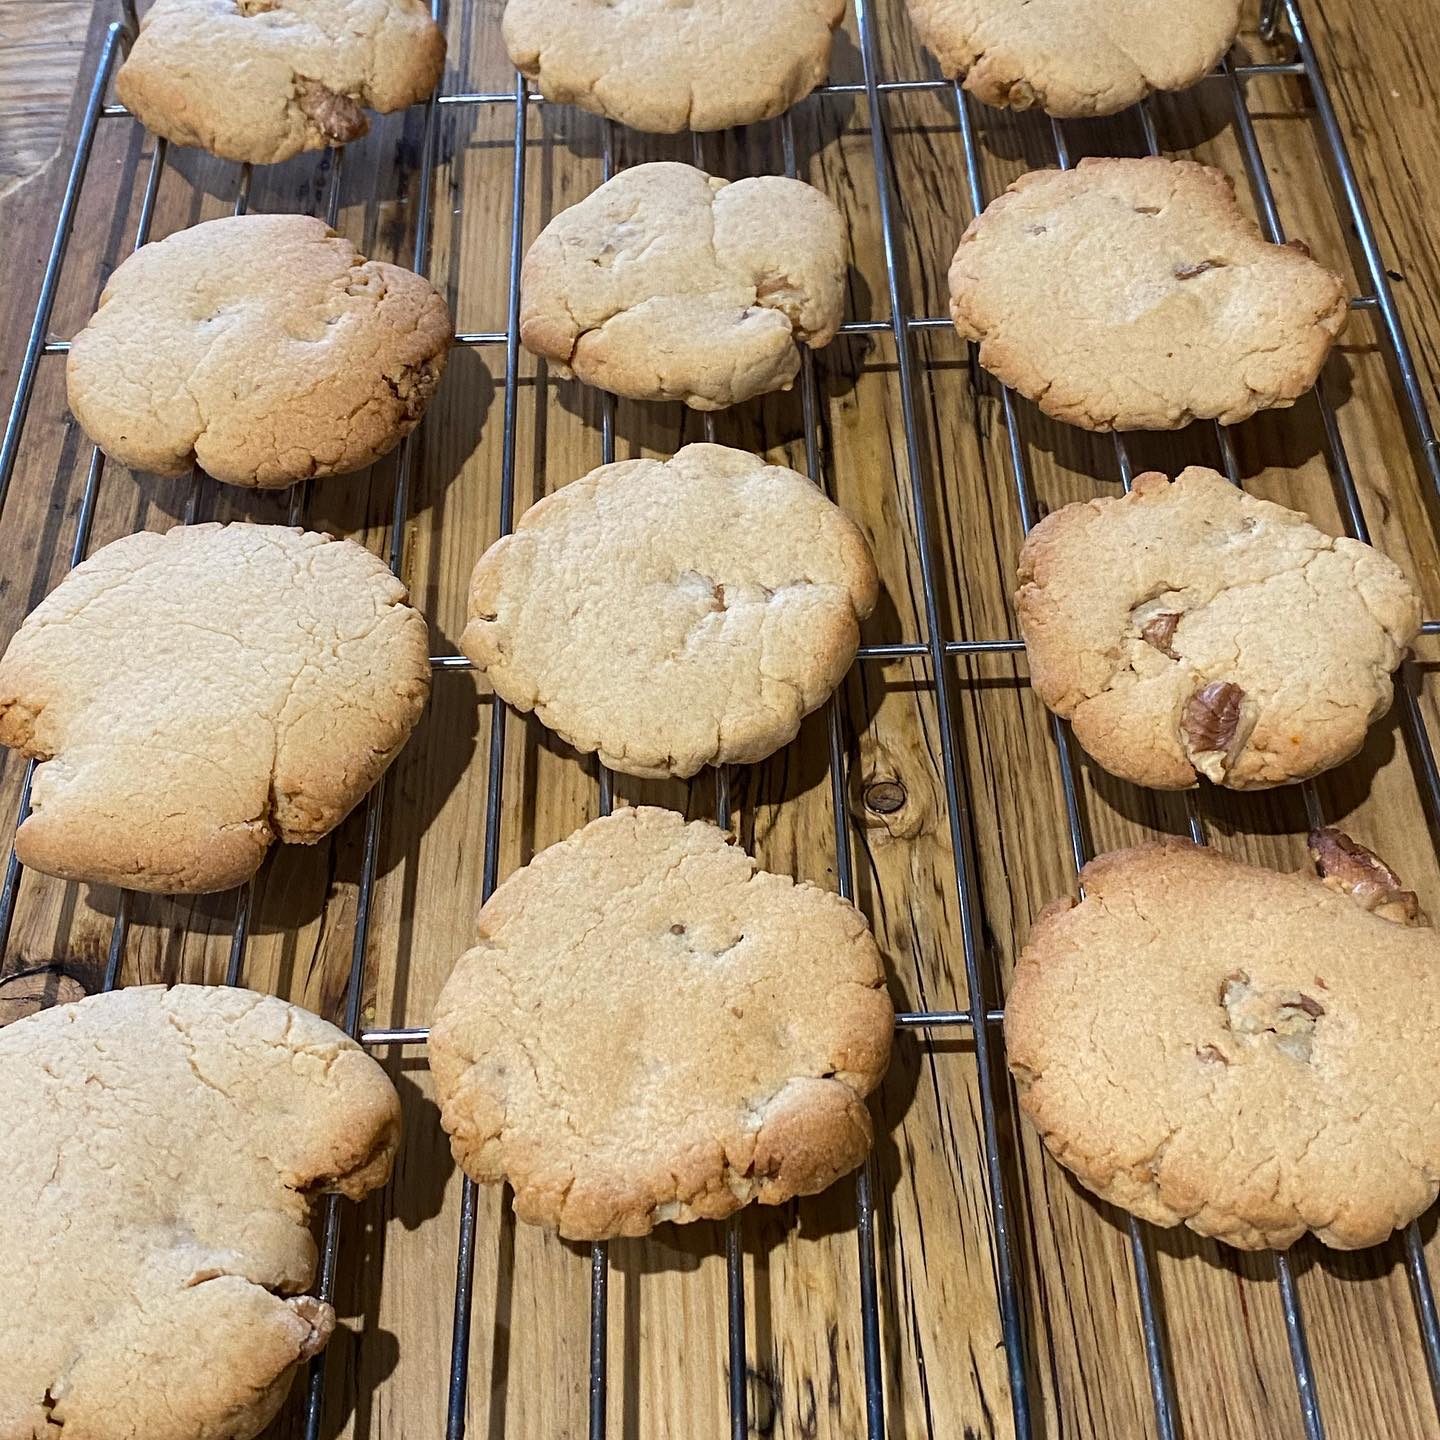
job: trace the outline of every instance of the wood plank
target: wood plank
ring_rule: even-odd
[[[874,1163],[887,1433],[894,1436],[1012,1435],[973,1038],[903,1036],[876,1111],[881,1130]],[[405,1100],[409,1133],[393,1186],[346,1218],[338,1300],[348,1328],[328,1350],[326,1435],[437,1435],[444,1423],[460,1183],[438,1129],[422,1050],[384,1056]],[[887,952],[897,1002],[912,1009],[969,1004],[938,711],[923,662],[864,662],[842,690],[846,816],[858,894]],[[1015,1121],[1002,1080],[1001,1142],[1021,1279],[1038,1434],[1123,1440],[1154,1431],[1124,1217],[1083,1194]],[[441,673],[427,717],[391,774],[364,983],[366,1023],[423,1024],[479,905],[491,709],[473,674]],[[1056,749],[1020,656],[991,655],[948,664],[962,831],[973,854],[976,953],[994,1004],[1036,909],[1074,883]],[[1440,39],[1419,13],[1347,0],[1309,0],[1306,8],[1392,269],[1428,399],[1435,399],[1440,258],[1427,221],[1440,190],[1440,125],[1431,88]],[[751,1430],[788,1440],[863,1434],[864,1394],[853,1186],[743,1220]],[[499,1193],[480,1197],[468,1403],[469,1433],[551,1439],[585,1430],[589,1252],[515,1223]],[[998,392],[950,332],[916,342],[922,481],[946,637],[1014,635],[1009,593],[1021,531]],[[612,1246],[610,1432],[637,1437],[726,1434],[723,1229],[701,1225]],[[1180,1233],[1148,1232],[1186,1437],[1298,1436],[1300,1415],[1271,1264]],[[1440,1432],[1397,1242],[1356,1257],[1301,1244],[1293,1256],[1330,1436],[1403,1440]],[[441,653],[454,653],[470,565],[500,527],[504,350],[460,349],[417,442],[402,569]],[[874,540],[886,595],[864,638],[871,644],[924,637],[916,531],[893,340],[844,336],[819,358],[824,483]],[[320,847],[278,851],[257,880],[244,980],[338,1016],[350,967],[364,818],[357,813]],[[513,111],[504,105],[443,111],[430,264],[465,330],[504,328]],[[1413,462],[1374,317],[1358,314],[1326,376],[1371,529],[1440,610],[1434,498]],[[0,526],[0,639],[64,572],[91,450],[65,414],[60,360],[44,361],[21,460]],[[883,101],[898,185],[902,284],[912,314],[943,314],[945,268],[969,212],[952,99],[941,92]],[[786,752],[731,778],[738,829],[765,865],[834,886],[837,872],[825,722],[817,716]],[[864,97],[807,100],[794,115],[802,172],[842,204],[852,231],[851,316],[886,320],[888,292]],[[1437,911],[1440,870],[1397,717],[1319,787],[1325,813],[1386,853]],[[71,334],[131,243],[150,142],[124,119],[102,122],[53,328]],[[1287,227],[1328,263],[1354,268],[1353,235],[1338,216],[1303,85],[1289,78],[1253,83],[1250,101]],[[597,812],[595,774],[531,722],[508,719],[501,870],[508,871]],[[340,228],[370,254],[406,261],[412,252],[423,116],[389,118],[345,157]],[[517,389],[516,510],[599,462],[597,397],[522,356]],[[104,966],[115,893],[25,876],[5,972],[52,963],[92,987]],[[125,980],[222,978],[237,901],[232,896],[135,899]],[[1341,524],[1317,409],[1307,402],[1244,424],[1235,435],[1247,485]],[[525,235],[599,183],[601,127],[563,107],[528,108]],[[65,167],[52,161],[0,202],[12,282],[0,297],[0,364],[12,384]],[[1117,487],[1113,444],[1051,423],[1021,403],[1022,444],[1042,508]],[[1206,790],[1200,803],[1216,844],[1262,863],[1298,864],[1305,813],[1294,794],[1236,797]],[[1140,793],[1079,764],[1086,841],[1098,849],[1185,825],[1177,799]],[[311,488],[307,521],[385,549],[396,460]],[[1243,173],[1225,81],[1155,104],[1164,145]],[[190,486],[104,468],[91,548],[139,526],[168,527],[184,510]],[[177,150],[163,172],[156,235],[229,211],[238,169]],[[495,3],[451,3],[447,88],[509,89]],[[1054,156],[1047,123],[976,108],[988,192]],[[802,411],[790,394],[719,415],[717,437],[804,467]],[[624,402],[617,409],[618,454],[665,453],[702,433],[697,416]],[[255,172],[254,210],[322,207],[330,162],[309,156]],[[701,163],[730,177],[781,169],[778,124],[705,138]],[[885,78],[930,74],[897,0],[874,7]],[[1132,442],[1138,467],[1217,462],[1214,434],[1202,428]],[[10,4],[23,43],[74,47],[74,8]],[[205,517],[282,519],[286,501],[202,483]],[[621,796],[711,815],[711,780],[685,785],[620,780]],[[1134,117],[1065,127],[1073,151],[1141,151]],[[690,140],[621,135],[618,160],[693,156]],[[0,111],[8,121],[32,103],[13,51],[0,64]],[[8,844],[22,768],[10,756],[0,771],[0,843]],[[1435,641],[1426,639],[1412,672],[1433,729]],[[836,52],[833,79],[861,78],[853,15]],[[904,790],[898,810],[868,809],[866,789],[882,779]],[[109,13],[88,15],[87,74]]]

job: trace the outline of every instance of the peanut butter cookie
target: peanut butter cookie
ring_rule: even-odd
[[[1240,0],[1189,0],[1182,6],[1170,0],[906,0],[913,23],[947,75],[963,77],[965,88],[987,104],[1022,109],[1036,106],[1055,116],[1098,116],[1116,113],[1152,92],[1186,89],[1212,70],[1234,41],[1240,18]]]
[[[637,808],[594,821],[505,880],[479,914],[479,944],[461,957],[438,1002],[428,1044],[442,1120],[458,1163],[480,1183],[510,1183],[517,1216],[578,1240],[647,1233],[659,1222],[721,1218],[754,1201],[771,1204],[819,1191],[863,1161],[873,1133],[864,1098],[880,1081],[888,1063],[894,1022],[878,950],[862,915],[837,895],[763,871],[717,827],[656,808]]]
[[[263,164],[282,161],[302,151],[350,143],[369,131],[365,108],[385,114],[427,99],[441,78],[445,40],[423,0],[154,0],[116,80],[117,95],[147,128],[177,144],[201,147],[225,159]]]
[[[627,0],[507,0],[503,20],[504,37],[514,65],[538,85],[547,100],[573,104],[644,132],[717,131],[779,115],[824,81],[828,72],[832,33],[845,16],[844,0]]]
[[[26,618],[0,660],[0,742],[38,759],[29,815],[16,833],[16,852],[25,865],[66,878],[158,892],[208,892],[235,886],[254,874],[274,839],[311,844],[327,835],[366,793],[410,735],[429,691],[428,632],[422,616],[405,604],[405,587],[376,556],[355,543],[279,526],[207,524],[132,535],[104,547],[77,568]]]
[[[1361,748],[1369,725],[1389,709],[1393,693],[1391,675],[1420,629],[1420,601],[1397,566],[1366,544],[1324,534],[1297,512],[1251,497],[1213,471],[1191,466],[1172,483],[1158,472],[1137,477],[1130,495],[1069,505],[1045,518],[1028,536],[1020,555],[1016,603],[1035,690],[1049,707],[1072,722],[1077,741],[1107,770],[1136,783],[1164,789],[1189,788],[1201,773],[1216,783],[1241,790],[1296,782],[1339,764]]]
[[[324,1348],[336,1323],[332,1307],[308,1293],[318,1258],[309,1225],[312,1197],[334,1191],[357,1201],[388,1179],[401,1125],[398,1099],[382,1069],[342,1032],[296,1006],[240,989],[151,986],[98,995],[27,1017],[0,1030],[0,1103],[8,1118],[0,1223],[0,1434],[10,1440],[66,1435],[78,1440],[250,1440],[280,1409],[297,1366]]]
[[[630,167],[548,223],[525,257],[522,278],[521,336],[528,349],[552,362],[552,368],[608,391],[636,399],[679,400],[698,410],[717,410],[766,392],[788,389],[800,367],[800,343],[818,349],[833,340],[842,318],[848,238],[839,211],[823,193],[799,181],[770,175],[731,183],[677,162]]]
[[[1006,1038],[1021,1105],[1054,1156],[1096,1194],[1155,1224],[1188,1226],[1241,1249],[1285,1248],[1309,1230],[1330,1247],[1352,1249],[1379,1243],[1430,1207],[1440,1182],[1440,1078],[1426,1059],[1440,1042],[1440,944],[1410,894],[1375,856],[1334,830],[1311,835],[1313,872],[1281,874],[1238,863],[1179,839],[1103,855],[1082,871],[1083,900],[1059,900],[1040,914],[1018,963],[1006,1012]]]
[[[695,443],[667,461],[640,459],[601,467],[539,502],[480,559],[471,582],[469,620],[459,643],[504,700],[536,716],[581,752],[598,751],[603,764],[630,774],[690,776],[707,764],[758,762],[793,739],[803,718],[826,700],[854,660],[861,621],[875,608],[878,581],[864,535],[806,477],[742,451]]]
[[[1023,176],[969,225],[948,272],[952,315],[959,334],[978,343],[980,364],[1055,418],[1091,430],[1175,429],[1199,418],[1235,424],[1261,409],[1289,406],[1313,385],[1349,310],[1344,284],[1297,244],[1269,244],[1237,205],[1232,183],[1222,172],[1187,160],[1091,158],[1068,171],[1042,169]]]
[[[365,258],[317,219],[298,215],[252,215],[206,222],[139,249],[114,272],[101,296],[99,309],[72,342],[66,370],[69,405],[85,431],[108,455],[133,469],[164,475],[183,475],[196,463],[217,480],[248,487],[281,488],[298,480],[354,472],[386,453],[419,423],[443,371],[452,333],[447,305],[427,280],[409,270]]]

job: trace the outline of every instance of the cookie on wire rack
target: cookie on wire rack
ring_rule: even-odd
[[[1205,847],[1174,839],[1099,856],[1081,873],[1082,900],[1060,899],[1040,913],[1019,960],[1006,1007],[1005,1036],[1021,1106],[1055,1158],[1100,1197],[1160,1226],[1181,1224],[1242,1249],[1285,1248],[1309,1231],[1334,1248],[1376,1245],[1430,1207],[1440,1184],[1440,1075],[1429,1061],[1440,1041],[1440,941],[1389,867],[1337,830],[1318,830],[1310,836],[1313,870],[1285,874],[1241,864]]]
[[[16,854],[25,865],[65,878],[150,891],[198,893],[230,888],[253,876],[274,840],[313,844],[329,833],[367,792],[410,736],[429,689],[428,628],[385,563],[358,544],[281,526],[205,524],[131,535],[105,546],[76,568],[27,616],[0,660],[0,742],[37,759],[29,814],[15,835]]]
[[[906,0],[912,22],[946,75],[963,78],[964,88],[989,105],[1019,109],[1037,107],[1057,117],[1105,116],[1134,104],[1152,92],[1185,90],[1211,71],[1234,42],[1240,20],[1240,0],[1193,0],[1178,6],[1171,0]]]
[[[117,268],[101,294],[99,308],[71,343],[66,370],[69,405],[90,438],[110,456],[133,469],[169,476],[185,474],[197,463],[216,480],[245,487],[280,488],[304,479],[352,473],[385,454],[418,425],[444,370],[452,333],[448,307],[428,280],[402,267],[367,259],[318,219],[300,215],[247,215],[209,221],[140,248]]]
[[[156,0],[141,18],[140,32],[116,78],[117,95],[148,129],[179,145],[201,147],[224,159],[265,164],[282,161],[300,152],[353,142],[369,131],[366,109],[389,113],[422,101],[434,91],[443,70],[446,43],[424,0]]]
[[[440,995],[428,1039],[440,1113],[457,1161],[478,1182],[511,1184],[517,1216],[576,1240],[647,1234],[657,1223],[721,1218],[752,1202],[772,1204],[819,1191],[864,1161],[873,1137],[864,1097],[879,1084],[889,1060],[894,1018],[879,952],[861,913],[836,894],[762,870],[722,830],[665,810],[637,807],[594,821],[508,878],[480,911],[478,944],[461,957]]]
[[[502,31],[512,61],[551,101],[569,103],[642,131],[667,133],[726,129],[779,115],[825,81],[828,71],[833,33],[845,16],[844,0],[624,0],[507,0]]]
[[[288,1392],[296,1368],[324,1348],[336,1324],[333,1308],[310,1293],[318,1258],[309,1223],[314,1197],[335,1192],[357,1201],[387,1181],[400,1134],[400,1103],[382,1069],[342,1032],[297,1006],[241,989],[184,985],[131,987],[40,1012],[0,1029],[0,1102],[7,1116],[5,1180],[0,1183],[0,1434],[11,1437],[74,1435],[82,1440],[249,1440],[269,1423]]]
[[[855,659],[861,621],[875,608],[879,580],[863,533],[806,477],[754,455],[714,444],[691,444],[668,460],[640,459],[603,466],[535,504],[476,564],[461,646],[501,697],[611,768],[641,776],[690,776],[706,765],[762,760],[795,737],[803,718],[827,700]]]
[[[1068,505],[1044,518],[1028,535],[1020,553],[1016,605],[1034,689],[1050,708],[1071,722],[1080,745],[1107,770],[1136,783],[1166,790],[1193,786],[1201,775],[1229,788],[1250,789],[1298,782],[1339,764],[1361,749],[1369,726],[1390,709],[1393,674],[1420,630],[1420,600],[1398,566],[1365,543],[1320,532],[1304,515],[1246,494],[1214,471],[1190,466],[1172,482],[1159,472],[1138,476],[1129,494]]]
[[[716,410],[774,390],[789,389],[800,367],[800,344],[819,349],[833,339],[842,320],[848,241],[842,216],[826,195],[804,182],[774,175],[730,183],[683,163],[659,162],[627,168],[577,204],[556,215],[528,249],[522,271],[520,329],[526,348],[550,361],[552,370],[623,396],[646,400],[679,400],[698,410]]]
[[[1238,206],[1230,178],[1205,165],[1156,157],[1122,159],[1088,157],[1071,170],[1038,170],[1022,176],[970,223],[949,270],[951,315],[961,336],[979,343],[979,363],[1050,416],[1090,430],[1175,429],[1199,418],[1235,424],[1262,409],[1288,406],[1313,386],[1349,311],[1344,284],[1297,243],[1271,245]]]

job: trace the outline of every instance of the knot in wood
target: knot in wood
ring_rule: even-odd
[[[871,782],[864,789],[863,798],[866,808],[875,813],[884,815],[893,814],[903,808],[908,799],[908,793],[904,785],[896,779],[885,779]]]

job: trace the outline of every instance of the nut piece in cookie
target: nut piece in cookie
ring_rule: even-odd
[[[665,133],[726,129],[779,115],[824,82],[828,73],[833,32],[845,17],[844,0],[662,0],[507,0],[503,20],[503,36],[514,65],[539,86],[546,100],[569,103],[642,131]]]
[[[1362,542],[1325,535],[1297,512],[1251,497],[1213,471],[1191,466],[1172,482],[1156,472],[1140,476],[1129,495],[1069,505],[1045,518],[1028,534],[1019,559],[1016,604],[1034,688],[1046,705],[1073,724],[1077,740],[1106,770],[1137,783],[1167,790],[1192,786],[1202,774],[1215,783],[1242,790],[1300,781],[1343,762],[1362,746],[1368,728],[1392,703],[1392,673],[1420,629],[1420,601],[1396,565]]]
[[[1420,910],[1415,892],[1404,889],[1398,876],[1373,852],[1332,826],[1314,829],[1308,837],[1308,850],[1317,874],[1331,888],[1348,895],[1367,910],[1400,924],[1429,924]]]
[[[66,370],[69,406],[90,438],[114,459],[134,470],[181,476],[197,463],[216,480],[265,489],[361,469],[391,449],[419,423],[443,372],[452,334],[447,305],[427,280],[409,270],[365,258],[317,219],[298,215],[255,215],[212,220],[141,248],[115,271],[101,295],[99,308],[72,342]]]
[[[718,410],[759,394],[789,388],[800,366],[799,344],[820,348],[832,340],[842,320],[848,241],[841,215],[827,196],[801,181],[771,175],[729,183],[688,165],[664,162],[629,167],[547,224],[525,257],[521,285],[521,336],[528,349],[588,384],[635,399],[680,400],[698,410]]]
[[[65,878],[157,892],[206,892],[227,889],[253,876],[273,840],[312,844],[329,833],[367,792],[406,741],[423,707],[429,688],[428,632],[423,616],[407,605],[405,587],[378,558],[356,543],[280,526],[207,524],[132,535],[104,547],[74,569],[24,621],[0,660],[0,743],[37,759],[31,811],[16,834],[15,851],[25,865]]]
[[[1197,82],[1215,66],[1234,41],[1240,18],[1240,0],[1190,0],[1179,7],[1170,0],[906,0],[915,27],[948,76],[963,77],[964,87],[987,104],[1022,109],[1036,106],[1055,116],[1099,116],[1116,113],[1153,92],[1181,90]]]
[[[603,466],[539,502],[482,557],[475,569],[461,648],[485,674],[497,694],[613,769],[642,776],[690,776],[707,764],[756,762],[792,740],[804,716],[823,704],[855,659],[860,621],[875,608],[878,580],[868,544],[859,529],[806,477],[740,450],[694,443],[667,461],[640,459]]]
[[[226,159],[264,164],[282,161],[302,151],[347,144],[368,132],[367,108],[385,114],[428,98],[441,78],[445,53],[444,37],[423,0],[157,0],[142,17],[140,32],[117,76],[118,97],[150,130],[177,144],[200,147]]]
[[[1022,176],[968,226],[948,273],[952,316],[960,335],[979,343],[979,363],[1053,417],[1090,430],[1175,429],[1199,418],[1235,424],[1261,409],[1288,406],[1313,385],[1349,310],[1343,282],[1296,245],[1269,244],[1237,205],[1232,183],[1222,172],[1187,160],[1089,158],[1069,171],[1040,170]]]
[[[388,1180],[401,1129],[399,1099],[382,1069],[342,1032],[299,1007],[243,989],[187,986],[127,988],[40,1012],[0,1029],[0,1097],[7,1119],[7,1162],[0,1213],[0,1426],[6,1436],[144,1437],[148,1440],[251,1440],[279,1410],[297,1367],[323,1349],[336,1323],[332,1307],[306,1292],[315,1278],[316,1251],[309,1224],[313,1196],[335,1191],[357,1201]]]
[[[480,912],[478,944],[460,958],[441,994],[429,1034],[429,1055],[444,1127],[459,1166],[480,1183],[510,1183],[517,1216],[576,1240],[647,1234],[657,1223],[721,1218],[752,1202],[772,1204],[819,1191],[861,1163],[873,1140],[865,1098],[879,1083],[888,1065],[894,1023],[881,960],[863,916],[838,895],[764,871],[715,826],[649,807],[619,810],[544,851],[502,884]]]
[[[1440,938],[1424,923],[1393,923],[1376,897],[1400,884],[1384,864],[1336,831],[1311,837],[1323,865],[1361,874],[1355,892],[1307,870],[1286,875],[1241,864],[1177,839],[1100,856],[1081,872],[1082,901],[1050,907],[1037,919],[1018,963],[1006,1008],[1006,1043],[1021,1105],[1053,1155],[1097,1195],[1159,1225],[1182,1224],[1243,1249],[1285,1248],[1309,1230],[1329,1246],[1347,1249],[1377,1244],[1430,1207],[1440,1181],[1440,1076],[1430,1059],[1440,1041]]]

